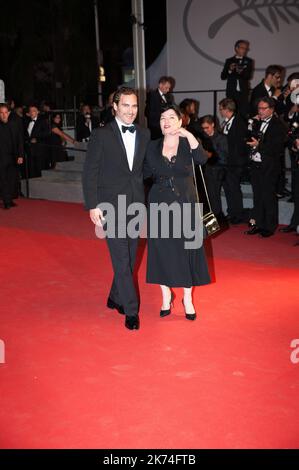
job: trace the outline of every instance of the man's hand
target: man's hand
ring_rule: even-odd
[[[248,144],[249,146],[254,148],[258,146],[259,143],[258,140],[252,137],[251,140],[251,141],[246,142],[247,146]]]
[[[33,143],[37,143],[37,139],[36,138],[32,138],[30,142]]]
[[[232,72],[233,71],[237,68],[236,67],[237,64],[236,63],[232,63],[233,64],[230,64],[229,68]]]
[[[17,164],[20,165],[23,163],[23,157],[18,157],[17,160]]]
[[[103,216],[103,212],[98,208],[93,209],[89,210],[90,218],[95,225],[100,226],[102,227],[104,222],[105,222],[105,218]]]

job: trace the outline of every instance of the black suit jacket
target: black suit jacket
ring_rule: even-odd
[[[86,119],[84,115],[80,114],[77,119],[76,126],[76,139],[81,142],[85,139],[89,139],[91,134],[89,127],[85,124]],[[91,117],[91,126],[92,130],[98,127],[99,127],[99,121],[96,117],[92,116]]]
[[[249,81],[251,78],[253,71],[253,60],[248,57],[244,57],[241,62],[234,56],[226,59],[221,75],[221,80],[227,80],[226,93],[227,97],[233,98],[236,93],[237,89],[237,81],[239,81],[240,89],[240,93],[247,96],[249,92]],[[234,63],[238,63],[243,66],[243,70],[240,74],[233,70],[230,74],[229,72],[229,66]]]
[[[104,127],[96,129],[92,132],[91,138],[89,142],[82,180],[85,205],[87,209],[95,209],[99,203],[107,202],[116,207],[118,199],[118,195],[126,195],[127,201],[127,205],[133,202],[144,202],[143,163],[147,146],[150,139],[149,131],[136,125],[136,136],[134,160],[132,171],[129,169],[125,147],[117,123],[113,120]]]
[[[248,152],[246,144],[247,125],[244,119],[239,115],[235,115],[234,119],[229,129],[227,134],[228,148],[228,166],[242,166],[246,165],[248,157]]]
[[[280,169],[280,157],[284,150],[284,145],[286,138],[286,129],[280,120],[274,115],[271,120],[266,131],[261,140],[257,150],[261,153],[262,159],[261,165],[263,169],[273,171],[275,175]]]
[[[257,113],[257,103],[259,99],[269,96],[268,92],[264,84],[264,80],[262,80],[252,91],[250,103],[250,112],[251,116],[255,116]],[[278,115],[279,115],[285,112],[285,109],[284,98],[282,94],[276,100],[274,97],[275,103],[275,110]],[[270,89],[273,93],[275,91],[274,87]]]
[[[162,98],[160,93],[158,89],[155,90],[151,91],[147,94],[147,97],[145,111],[145,115],[148,120],[148,126],[151,130],[151,128],[156,128],[160,129],[160,119],[161,109],[165,102]],[[165,96],[167,103],[173,103],[173,96],[168,92]]]
[[[15,153],[17,157],[24,157],[24,134],[23,121],[21,117],[19,117],[16,113],[12,112],[11,112],[9,116],[9,123],[12,130],[13,136],[13,140],[15,148]]]
[[[30,136],[29,137],[28,131],[28,127],[30,122],[30,118],[26,117],[24,123],[24,128],[25,142],[28,143],[34,138],[37,140],[37,143],[45,143],[50,133],[47,122],[43,117],[39,116],[38,116],[34,125]]]

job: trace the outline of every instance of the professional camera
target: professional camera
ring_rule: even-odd
[[[259,121],[255,119],[250,119],[249,118],[248,123],[247,131],[245,139],[246,142],[251,141],[252,138],[257,139],[259,142],[263,134],[259,129]]]
[[[259,121],[255,119],[250,119],[249,118],[248,123],[247,131],[245,139],[246,143],[251,141],[252,139],[253,138],[260,142],[263,135],[263,134],[259,129]],[[249,148],[249,159],[256,162],[261,162],[261,156],[259,152],[258,152],[256,148],[251,147],[247,144]]]

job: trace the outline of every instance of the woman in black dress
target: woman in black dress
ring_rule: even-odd
[[[56,162],[60,162],[67,161],[68,157],[67,152],[64,147],[67,142],[72,143],[70,144],[76,145],[77,141],[69,135],[62,131],[62,117],[60,113],[56,113],[52,115],[51,124],[51,131],[49,139],[50,149],[50,168],[54,169],[56,165]]]
[[[194,136],[188,131],[181,127],[182,121],[179,108],[173,104],[164,106],[161,115],[160,122],[163,138],[151,142],[146,155],[144,171],[145,178],[151,177],[153,181],[148,198],[148,248],[147,271],[147,283],[160,284],[163,300],[160,314],[161,318],[170,314],[173,297],[171,287],[182,287],[184,291],[183,302],[186,318],[195,321],[196,315],[192,300],[192,287],[210,283],[210,279],[203,246],[195,249],[186,249],[185,243],[186,239],[181,228],[181,236],[177,238],[170,230],[169,238],[161,238],[160,227],[158,238],[151,237],[151,205],[165,203],[169,206],[176,201],[182,209],[184,203],[191,203],[194,216],[195,212],[196,192],[193,179],[192,158],[195,164],[204,164],[207,160],[208,156]]]

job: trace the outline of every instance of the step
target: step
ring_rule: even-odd
[[[66,180],[62,181],[58,179],[47,181],[42,177],[40,178],[36,178],[30,179],[29,184],[29,197],[35,199],[43,199],[55,201],[72,202],[82,203],[83,199],[82,185],[81,181],[69,180],[71,181]],[[26,194],[26,185],[24,179],[22,182],[22,190],[23,194]]]

